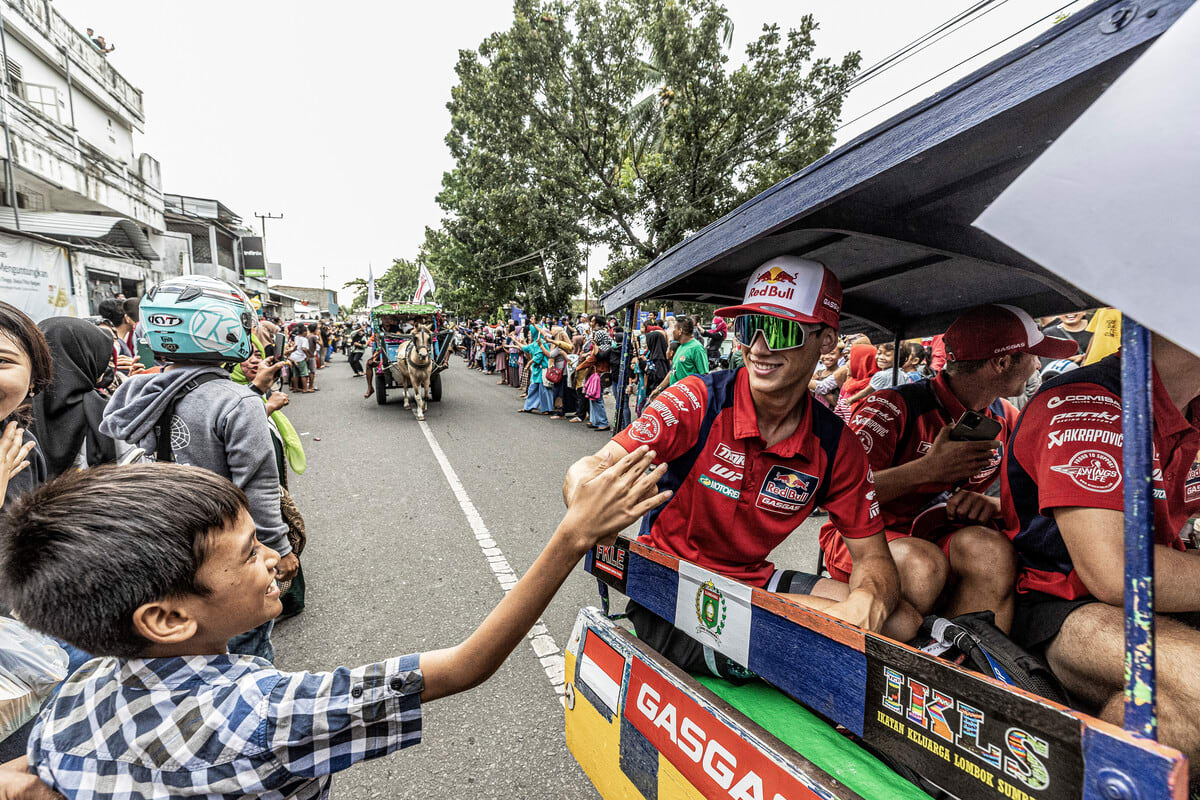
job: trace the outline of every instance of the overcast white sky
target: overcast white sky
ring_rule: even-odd
[[[475,47],[488,33],[509,27],[512,6],[504,0],[454,0],[430,3],[314,2],[307,0],[207,0],[203,3],[156,0],[53,0],[56,7],[79,29],[92,27],[118,48],[109,59],[144,94],[147,129],[134,146],[161,161],[164,191],[218,199],[257,227],[254,212],[284,213],[284,220],[267,221],[268,257],[283,264],[284,283],[321,287],[324,268],[329,289],[366,274],[369,262],[380,272],[396,257],[414,257],[426,227],[442,218],[434,199],[443,173],[453,165],[442,139],[450,124],[447,108],[458,50]],[[805,12],[816,16],[819,55],[837,56],[858,48],[866,67],[973,4],[973,0],[727,0],[735,26],[733,58],[738,61],[765,21],[794,27]],[[993,11],[853,93],[843,110],[846,122],[1064,5],[1068,0],[998,0]],[[846,141],[1045,29],[1046,22],[840,131],[839,141]]]

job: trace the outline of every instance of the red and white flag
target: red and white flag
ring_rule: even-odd
[[[608,706],[609,710],[616,712],[620,693],[625,663],[624,657],[615,649],[589,629],[586,636],[579,666],[579,680],[594,692],[597,697]]]
[[[425,295],[436,293],[436,288],[432,276],[424,264],[421,264],[419,268],[419,279],[417,287],[413,297],[414,304],[423,302]]]

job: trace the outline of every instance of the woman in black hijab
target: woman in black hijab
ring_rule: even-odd
[[[68,317],[53,317],[39,323],[52,352],[53,376],[51,385],[33,398],[34,432],[46,459],[49,479],[58,476],[74,465],[83,447],[88,467],[116,461],[116,449],[113,440],[98,431],[107,400],[96,390],[113,361],[113,340],[110,333],[85,320]]]

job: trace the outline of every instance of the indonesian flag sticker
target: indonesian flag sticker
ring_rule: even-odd
[[[584,647],[579,666],[578,681],[588,687],[607,706],[608,710],[615,713],[617,709],[625,663],[624,657],[615,649],[589,629],[585,638]]]

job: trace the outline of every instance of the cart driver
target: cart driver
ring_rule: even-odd
[[[1012,544],[1000,531],[1000,499],[984,494],[999,476],[1003,444],[1015,425],[1019,412],[1004,397],[1019,395],[1039,365],[1039,357],[1065,358],[1077,351],[1075,340],[1045,337],[1027,313],[1013,306],[987,305],[963,313],[944,334],[948,360],[939,376],[870,394],[854,411],[848,424],[861,440],[874,474],[889,546],[899,568],[903,597],[924,615],[939,607],[946,617],[991,609],[998,627],[1007,633],[1011,628],[1016,565]],[[821,530],[821,545],[830,575],[844,581],[851,572],[850,555],[834,524],[828,522]],[[999,432],[980,441],[951,440],[955,423],[978,414]]]
[[[1121,369],[1119,353],[1048,381],[1027,405],[1006,447],[1002,479],[1006,527],[1018,554],[1017,600],[1012,637],[1019,645],[1046,658],[1054,674],[1082,707],[1113,724],[1122,725],[1125,663],[1124,632],[1124,550]],[[1188,755],[1193,785],[1200,776],[1200,681],[1196,680],[1196,665],[1200,663],[1200,554],[1186,551],[1179,535],[1189,518],[1200,514],[1200,357],[1155,334],[1152,339],[1154,581],[1159,739]]]
[[[402,332],[397,316],[390,314],[386,314],[381,317],[380,327],[385,334],[399,334]]]
[[[811,399],[807,386],[819,356],[835,348],[843,292],[835,276],[818,262],[785,255],[766,262],[751,274],[743,304],[715,312],[734,321],[734,328],[745,358],[745,368],[690,376],[668,388],[638,418],[594,455],[577,461],[568,472],[563,495],[568,498],[582,479],[645,443],[670,467],[659,486],[675,492],[669,502],[643,519],[639,537],[647,543],[726,576],[794,598],[858,626],[906,641],[915,634],[921,617],[900,598],[898,572],[883,535],[883,525],[865,452],[855,435],[829,409]],[[848,584],[774,566],[766,557],[804,521],[818,504],[824,507],[846,537],[855,564]],[[738,678],[738,668],[631,601],[629,611],[639,637],[684,669]]]

